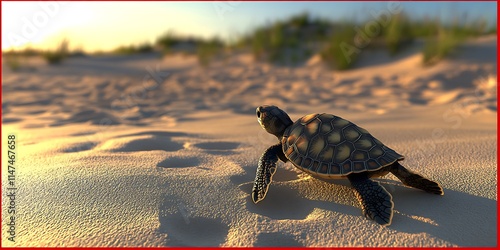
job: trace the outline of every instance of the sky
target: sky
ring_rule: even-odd
[[[282,20],[292,15],[308,11],[312,16],[327,18],[333,20],[373,20],[373,14],[391,11],[403,11],[413,18],[421,18],[427,15],[433,17],[438,16],[445,21],[457,16],[470,20],[484,18],[492,25],[497,22],[497,2],[343,2],[242,2],[238,1],[226,2],[221,1],[217,2],[59,2],[2,2],[2,49],[29,47],[36,48],[53,48],[65,38],[69,40],[71,48],[89,51],[102,51],[111,50],[119,46],[152,42],[160,35],[170,31],[178,34],[191,35],[207,38],[217,36],[227,40],[235,39],[257,27],[278,20]]]

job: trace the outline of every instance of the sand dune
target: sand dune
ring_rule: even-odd
[[[197,65],[196,58],[177,55],[161,59],[155,54],[129,57],[86,57],[70,59],[60,66],[48,66],[39,61],[32,62],[36,71],[12,72],[4,67],[2,134],[3,142],[11,132],[17,135],[17,236],[15,244],[6,240],[6,230],[2,232],[4,246],[319,246],[495,246],[497,242],[497,147],[496,124],[497,106],[496,37],[465,43],[460,53],[432,67],[419,67],[420,55],[413,50],[393,58],[373,52],[365,54],[369,60],[348,72],[329,71],[315,57],[300,67],[286,68],[253,61],[248,54],[237,55],[204,68]],[[395,210],[392,226],[383,227],[364,218],[347,180],[319,180],[299,171],[290,164],[280,163],[266,199],[258,204],[251,202],[250,194],[258,160],[262,152],[277,141],[258,125],[254,109],[261,104],[275,104],[286,110],[294,120],[313,112],[333,113],[366,128],[380,140],[406,157],[404,165],[442,184],[446,195],[439,197],[403,186],[393,175],[378,180],[393,195]],[[8,214],[3,208],[4,225]],[[3,207],[8,205],[4,195]]]

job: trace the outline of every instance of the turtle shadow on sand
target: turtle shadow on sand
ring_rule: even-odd
[[[299,196],[299,191],[292,187],[291,182],[298,181],[300,172],[287,164],[278,163],[278,167],[265,199],[257,204],[253,203],[251,197],[251,193],[255,177],[257,165],[253,165],[243,166],[244,174],[236,175],[230,177],[230,181],[238,186],[240,190],[247,194],[245,201],[245,205],[249,212],[262,215],[276,220],[289,219],[301,220],[304,219],[313,212],[314,208],[320,208],[329,211],[356,216],[361,214],[359,208],[324,200],[313,200]],[[352,196],[355,201],[354,193],[351,191],[344,192],[349,183],[347,180],[328,180],[313,178],[313,186],[320,184],[326,181],[331,187],[331,191],[341,193]],[[310,185],[310,182],[304,182],[297,185]]]
[[[392,195],[395,206],[395,212],[392,223],[388,228],[402,232],[416,234],[424,232],[438,238],[460,246],[495,246],[497,239],[497,219],[496,215],[497,201],[457,191],[445,189],[444,196],[439,196],[430,194],[411,188],[406,187],[396,181],[386,180],[380,180],[383,184]]]
[[[319,208],[340,213],[347,214],[356,215],[356,209],[346,205],[334,203],[329,201],[311,200],[306,198],[300,197],[299,192],[286,183],[300,179],[297,171],[292,170],[280,163],[276,173],[273,177],[273,181],[265,199],[257,204],[254,204],[251,198],[251,193],[255,177],[256,165],[242,167],[246,173],[242,175],[235,175],[230,178],[231,182],[239,186],[240,189],[248,195],[245,200],[245,204],[249,212],[262,215],[270,218],[279,220],[286,219],[294,219],[298,220],[305,219],[309,214],[313,212],[314,208]],[[354,198],[354,194],[351,194]]]
[[[299,196],[298,191],[286,184],[273,183],[265,199],[257,204],[253,203],[250,195],[252,190],[253,182],[243,184],[239,186],[241,190],[248,194],[246,201],[246,207],[249,212],[262,215],[277,220],[283,220],[287,219],[296,220],[302,220],[307,218],[312,213],[315,208],[318,208],[338,213],[356,216],[362,215],[358,208],[355,208],[351,206],[323,200],[313,200]]]
[[[391,224],[386,229],[412,234],[426,233],[432,236],[459,246],[492,246],[496,245],[497,232],[496,201],[486,198],[452,190],[446,189],[444,196],[430,194],[414,188],[403,186],[400,182],[382,178],[377,180],[392,194],[394,205],[394,215]],[[259,214],[276,220],[289,219],[305,219],[316,207],[342,214],[354,216],[362,216],[360,207],[341,204],[333,201],[316,200],[300,197],[297,190],[284,183],[272,183],[265,199],[255,205],[251,199],[251,192],[253,184],[253,179],[247,183],[240,185],[240,189],[248,195],[246,199],[246,206],[249,212]],[[321,190],[318,196],[325,196],[332,195],[323,192],[335,192],[339,195],[349,195],[355,201],[354,195],[347,180],[329,180],[313,178],[313,182],[305,182],[298,185],[311,185],[311,189],[322,181],[332,185],[330,190]],[[375,223],[367,218],[364,223]],[[331,218],[333,224],[337,218]]]

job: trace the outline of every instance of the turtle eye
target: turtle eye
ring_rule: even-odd
[[[260,118],[261,114],[261,112],[259,111],[256,112],[258,118]]]

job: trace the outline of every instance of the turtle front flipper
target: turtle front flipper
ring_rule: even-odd
[[[266,195],[273,176],[276,171],[276,168],[278,160],[278,156],[283,153],[282,148],[282,144],[277,144],[268,148],[260,158],[259,161],[253,188],[252,191],[252,199],[254,203],[256,203],[264,199]]]
[[[419,174],[413,172],[407,169],[397,162],[395,162],[391,167],[391,171],[397,178],[401,180],[402,183],[408,186],[416,188],[431,193],[440,195],[444,195],[444,191],[440,184],[434,181],[428,179]]]
[[[360,202],[362,207],[363,213],[366,217],[371,219],[382,225],[390,225],[392,220],[393,214],[393,210],[394,204],[392,200],[392,197],[380,183],[376,181],[369,179],[368,175],[364,173],[358,174],[352,174],[348,175],[348,178],[355,190],[356,196]]]

